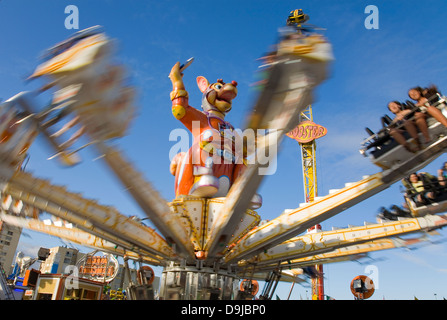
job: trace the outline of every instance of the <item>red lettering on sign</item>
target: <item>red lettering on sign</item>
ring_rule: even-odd
[[[327,134],[327,130],[325,127],[316,124],[311,121],[303,121],[295,128],[285,135],[293,139],[294,139],[300,143],[305,143],[310,142]]]

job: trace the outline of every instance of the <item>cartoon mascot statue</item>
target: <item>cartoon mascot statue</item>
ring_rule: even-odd
[[[209,83],[205,77],[201,76],[197,77],[197,85],[203,94],[202,101],[202,111],[189,106],[188,93],[185,88],[180,63],[176,63],[172,68],[169,76],[173,86],[173,90],[170,95],[172,102],[172,112],[175,118],[182,122],[193,135],[193,144],[187,153],[182,152],[176,155],[171,162],[170,171],[175,177],[175,191],[176,197],[183,195],[194,196],[204,198],[225,197],[234,181],[241,175],[246,166],[246,161],[243,149],[240,145],[241,141],[231,124],[225,121],[225,117],[232,107],[232,101],[237,95],[237,82],[225,83],[221,78],[215,83]],[[251,204],[252,209],[260,208],[262,201],[260,195],[255,195]]]

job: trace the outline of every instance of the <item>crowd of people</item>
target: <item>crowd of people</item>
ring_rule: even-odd
[[[390,136],[392,137],[408,151],[414,153],[422,149],[433,141],[428,129],[427,121],[427,117],[433,117],[447,128],[447,119],[436,106],[441,96],[439,90],[433,85],[427,88],[417,87],[411,88],[408,92],[408,97],[414,101],[408,101],[405,104],[397,101],[392,101],[388,103],[388,110],[394,114],[394,118],[390,121],[389,117],[382,117],[382,124],[388,128]],[[414,139],[415,144],[409,143],[404,135],[405,131],[410,137]],[[424,141],[420,141],[419,132],[423,135]]]
[[[436,176],[426,172],[412,173],[406,178],[402,179],[402,183],[405,188],[404,194],[404,198],[414,202],[417,207],[425,205],[428,205],[442,201],[447,200],[447,162],[444,162],[441,168],[437,170],[437,174]],[[380,210],[379,218],[387,220],[396,220],[400,217],[413,217],[408,206],[407,201],[405,201],[403,207],[401,207],[394,205],[387,209],[383,207]]]

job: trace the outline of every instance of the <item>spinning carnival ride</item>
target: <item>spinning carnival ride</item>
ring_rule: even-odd
[[[6,223],[56,236],[92,248],[163,268],[160,292],[160,299],[251,299],[255,293],[254,280],[266,280],[267,286],[260,297],[268,299],[277,280],[298,282],[306,267],[357,258],[368,252],[412,245],[425,239],[402,240],[399,235],[433,230],[447,225],[447,216],[431,214],[343,229],[304,234],[308,229],[385,189],[410,173],[424,167],[447,149],[446,128],[436,124],[433,142],[423,150],[412,154],[399,147],[389,148],[378,157],[371,155],[381,171],[337,190],[331,190],[328,195],[314,198],[295,209],[285,211],[275,219],[263,223],[255,210],[262,204],[257,190],[264,176],[258,173],[265,165],[259,161],[246,161],[254,154],[265,154],[281,143],[283,137],[299,124],[301,114],[313,102],[312,90],[327,77],[327,67],[332,59],[331,45],[311,27],[300,25],[308,19],[297,11],[291,14],[286,28],[281,29],[281,39],[274,52],[269,55],[263,68],[266,75],[259,97],[247,122],[246,129],[265,129],[265,134],[255,136],[256,149],[238,154],[233,147],[219,149],[228,135],[234,143],[238,138],[231,125],[213,116],[226,113],[236,92],[237,83],[226,84],[222,81],[204,86],[204,100],[211,90],[218,107],[195,112],[187,103],[187,92],[181,80],[183,68],[178,64],[171,70],[173,115],[187,126],[189,112],[207,119],[212,135],[202,132],[198,150],[208,157],[200,165],[187,169],[185,154],[181,159],[182,176],[175,169],[176,181],[193,184],[188,194],[179,193],[171,202],[164,200],[110,141],[125,135],[134,115],[134,89],[125,85],[123,67],[113,62],[111,40],[97,27],[82,31],[48,51],[44,61],[30,77],[47,80],[44,90],[54,90],[52,102],[44,108],[39,108],[34,98],[41,92],[21,92],[0,105],[0,167],[2,206],[0,218]],[[110,207],[34,176],[22,168],[29,147],[39,133],[45,138],[55,153],[51,156],[70,168],[81,160],[77,152],[88,145],[96,149],[157,229],[150,228]],[[231,171],[238,165],[242,167],[232,182],[226,182],[218,173],[217,159],[229,154],[230,161],[226,164]],[[43,212],[55,216],[59,224],[46,224],[40,218]],[[73,147],[81,136],[88,139],[88,143],[79,147]],[[226,125],[223,131],[216,130],[213,120]],[[363,153],[376,146],[367,145],[376,138],[371,136]],[[191,182],[184,181],[188,169],[191,174]],[[204,147],[214,144],[214,153]],[[72,131],[72,135],[64,141],[64,137]]]

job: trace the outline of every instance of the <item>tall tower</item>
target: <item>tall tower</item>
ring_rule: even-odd
[[[323,136],[327,133],[327,129],[314,123],[313,121],[312,108],[310,104],[300,115],[300,125],[286,135],[300,142],[299,143],[301,148],[302,166],[303,172],[304,194],[305,202],[313,202],[317,196],[316,152],[316,144],[315,140]],[[312,279],[312,297],[316,300],[324,300],[323,265],[316,265],[315,267],[319,274],[320,275]],[[310,232],[318,232],[322,229],[320,225],[317,225],[307,231]]]
[[[317,186],[316,163],[316,145],[315,138],[311,137],[313,135],[306,133],[313,129],[310,123],[314,124],[313,123],[312,108],[310,104],[300,115],[300,123],[298,133],[302,132],[301,137],[301,141],[302,142],[298,141],[301,147],[301,152],[303,173],[303,177],[305,202],[312,202],[317,195]],[[308,141],[304,141],[311,139],[313,140]]]

